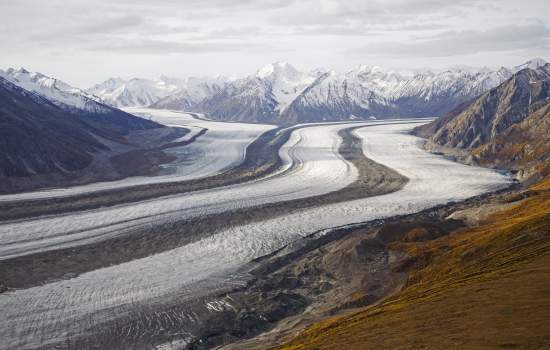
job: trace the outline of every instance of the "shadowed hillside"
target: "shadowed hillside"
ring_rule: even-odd
[[[28,91],[0,78],[0,192],[12,192],[53,185],[62,185],[97,180],[119,178],[134,172],[123,157],[113,158],[141,148],[129,141],[130,134],[148,132],[153,137],[166,136],[174,131],[152,122],[109,107],[109,112],[97,113],[74,109],[63,109],[42,96]],[[160,161],[166,161],[167,157],[157,154],[153,157],[141,157],[140,169],[150,168]],[[94,166],[96,171],[85,171]]]

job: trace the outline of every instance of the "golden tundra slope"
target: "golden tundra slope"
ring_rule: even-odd
[[[418,227],[410,231],[404,240],[392,243],[392,249],[407,252],[411,257],[407,266],[408,280],[402,291],[382,302],[362,309],[355,313],[331,318],[309,327],[280,349],[538,349],[550,349],[550,178],[514,197],[504,198],[512,204],[499,204],[500,209],[473,226],[456,230],[452,234],[432,240],[422,241],[423,227]]]

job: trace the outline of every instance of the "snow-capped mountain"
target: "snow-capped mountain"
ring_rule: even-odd
[[[173,94],[166,96],[151,104],[151,107],[155,108],[179,110],[189,110],[194,106],[198,104],[208,97],[214,95],[224,88],[226,84],[229,80],[225,77],[221,76],[207,78],[190,77],[182,79],[178,79],[163,77],[160,78],[172,82],[178,86],[178,90]]]
[[[454,69],[436,73],[429,71],[418,73],[402,73],[377,67],[361,66],[345,74],[328,72],[318,78],[299,95],[280,116],[280,120],[285,123],[314,121],[315,120],[342,120],[360,118],[401,116],[399,117],[438,116],[451,110],[460,104],[496,86],[511,76],[512,72],[505,68],[494,70],[483,69],[475,71]]]
[[[205,113],[214,119],[238,121],[254,121],[271,123],[276,121],[281,112],[301,93],[315,80],[315,75],[301,72],[288,63],[277,62],[266,66],[258,70],[255,74],[227,83],[224,88],[214,94],[203,99],[199,104],[189,107],[189,110]]]
[[[540,58],[535,58],[533,59],[528,61],[520,65],[516,66],[513,68],[513,72],[517,72],[523,69],[528,68],[535,70],[536,70],[541,67],[544,67],[547,63],[544,59]]]
[[[339,74],[334,71],[330,71],[321,75],[301,93],[297,96],[281,114],[279,118],[281,123],[294,123],[312,121],[341,120],[346,119],[368,118],[374,115],[380,116],[385,108],[389,108],[391,104],[381,96],[376,94],[354,74]]]
[[[38,94],[44,97],[63,108],[74,108],[88,112],[95,113],[108,113],[113,109],[103,104],[100,98],[68,84],[58,79],[50,77],[38,72],[30,72],[23,68],[17,69],[10,68],[5,71],[0,70],[0,76],[12,83],[24,89]]]
[[[387,70],[377,66],[371,67],[363,65],[345,73],[317,69],[311,72],[303,73],[286,63],[275,63],[260,69],[253,75],[228,83],[224,89],[194,105],[190,103],[186,104],[183,110],[205,113],[213,119],[264,122],[283,124],[329,120],[363,119],[367,118],[435,116],[441,115],[455,108],[459,105],[498,85],[511,76],[513,71],[503,67],[497,70],[487,69],[467,69],[455,68],[440,72],[425,71],[413,73]]]
[[[177,79],[162,77],[157,81],[134,79],[127,81],[120,79],[111,79],[90,89],[90,93],[97,95],[116,106],[146,106],[203,113],[214,119],[223,120],[286,124],[290,123],[373,118],[439,116],[497,86],[523,68],[535,68],[546,64],[543,59],[535,59],[510,69],[502,67],[498,69],[463,67],[457,66],[444,71],[404,71],[388,70],[381,67],[362,65],[343,74],[321,68],[306,72],[300,71],[288,63],[279,62],[270,64],[243,78],[231,80],[223,78],[197,78]]]
[[[257,71],[255,77],[267,83],[268,89],[277,105],[276,108],[279,112],[283,111],[298,95],[303,92],[305,88],[311,84],[316,78],[315,73],[304,73],[299,71],[291,65],[285,62],[277,62],[263,67]]]
[[[197,104],[205,97],[214,94],[221,87],[222,87],[227,79],[223,77],[205,78],[190,77],[181,79],[163,76],[156,80],[152,80],[139,78],[135,78],[127,80],[120,78],[111,78],[88,89],[89,93],[99,96],[107,103],[113,106],[120,107],[142,107],[152,105],[170,96],[172,98],[161,103],[162,108],[183,109],[189,104]]]
[[[176,81],[162,77],[158,80],[154,80],[135,78],[128,80],[120,78],[111,78],[86,90],[90,93],[99,96],[107,103],[116,107],[143,106],[151,105],[161,99],[178,91],[179,87]]]

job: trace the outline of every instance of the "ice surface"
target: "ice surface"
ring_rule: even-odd
[[[371,125],[357,130],[356,134],[364,139],[364,153],[372,159],[396,170],[410,179],[403,189],[390,194],[308,209],[297,210],[287,215],[256,223],[232,227],[191,244],[145,258],[89,272],[72,279],[55,282],[32,288],[4,293],[0,299],[0,336],[6,348],[18,348],[64,339],[65,334],[83,332],[87,327],[124,314],[137,305],[176,295],[182,300],[206,289],[214,290],[234,281],[233,272],[256,257],[269,253],[304,236],[332,227],[400,214],[412,213],[435,205],[463,199],[507,186],[510,179],[492,170],[458,164],[421,150],[418,146],[419,139],[405,133],[413,127],[409,124]],[[63,237],[53,236],[52,232],[71,232],[78,228],[90,229],[80,237],[86,240],[97,233],[98,228],[93,226],[101,222],[110,223],[118,229],[124,230],[123,218],[137,218],[152,214],[154,220],[165,220],[169,210],[181,210],[178,215],[186,214],[198,208],[199,214],[257,203],[288,199],[334,190],[344,186],[356,178],[358,172],[335,152],[340,142],[335,135],[346,124],[313,126],[295,131],[281,154],[288,161],[299,162],[302,166],[265,180],[176,197],[170,197],[124,206],[73,214],[60,218],[46,218],[0,227],[1,255],[9,255],[10,241],[19,243],[19,253],[48,248],[38,244],[26,246],[21,240],[21,234],[34,243],[43,239],[50,244],[67,244]],[[28,225],[24,229],[16,225]]]
[[[198,217],[230,210],[268,203],[314,196],[340,189],[354,181],[357,175],[356,169],[342,159],[337,150],[342,140],[337,135],[339,130],[349,126],[345,124],[312,126],[294,131],[289,140],[281,149],[280,153],[286,165],[281,175],[237,185],[165,197],[139,202],[58,216],[39,218],[11,223],[0,226],[0,259],[28,253],[84,244],[124,234],[139,227]],[[295,165],[294,169],[288,170],[290,165]]]

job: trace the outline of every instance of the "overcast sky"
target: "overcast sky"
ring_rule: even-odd
[[[438,68],[458,64],[478,66],[513,66],[535,56],[550,60],[550,0],[347,0],[342,1],[330,0],[0,0],[0,68],[20,67],[54,76],[80,87],[88,87],[111,76],[155,78],[161,74],[173,76],[229,75],[239,76],[251,73],[264,64],[276,61],[286,61],[302,69],[322,67],[345,70],[360,64],[378,65],[390,68]]]

